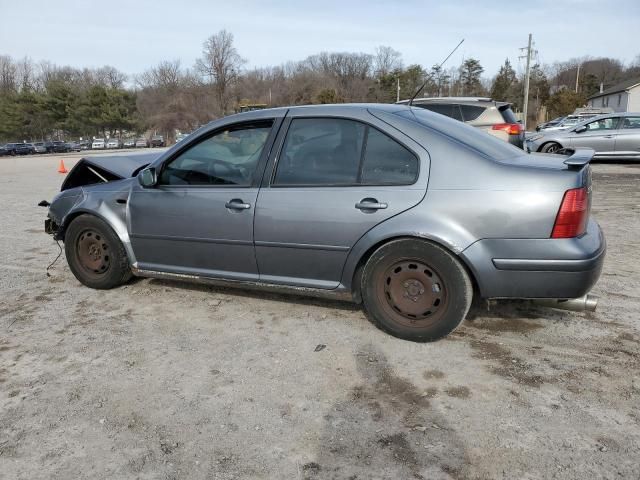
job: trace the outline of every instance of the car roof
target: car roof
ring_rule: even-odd
[[[276,116],[283,116],[290,111],[308,110],[312,111],[316,109],[325,111],[330,110],[342,111],[357,110],[366,110],[373,109],[385,111],[392,113],[405,110],[408,105],[375,103],[343,103],[341,104],[327,104],[303,105],[276,107],[243,112],[230,115],[213,120],[196,130],[205,129],[222,120],[228,121],[230,119],[241,121],[245,120],[248,121],[267,119]]]

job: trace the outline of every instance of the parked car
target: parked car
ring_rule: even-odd
[[[5,148],[7,154],[12,155],[26,155],[30,154],[35,153],[35,148],[33,144],[27,143],[6,143]]]
[[[109,139],[106,145],[106,148],[111,149],[117,149],[122,148],[123,145],[120,139],[116,138],[113,138]]]
[[[124,139],[123,146],[125,148],[135,148],[136,144],[136,140],[134,138]]]
[[[151,147],[164,147],[165,145],[164,137],[161,135],[153,135],[150,142]]]
[[[523,149],[524,135],[524,128],[517,120],[511,108],[511,104],[504,102],[498,102],[489,98],[479,97],[438,97],[436,98],[421,98],[413,100],[412,105],[432,111],[469,124],[518,147]],[[408,104],[408,99],[397,103]]]
[[[624,159],[629,160],[640,160],[640,113],[622,112],[618,113],[602,115],[584,120],[568,130],[549,131],[545,130],[527,139],[527,151],[534,152],[554,153],[566,148],[587,147],[595,150],[594,158],[608,160]]]
[[[143,137],[141,137],[136,140],[135,145],[136,148],[145,148],[149,147],[149,143],[147,139]]]
[[[81,152],[82,150],[86,150],[89,148],[89,144],[86,142],[69,142],[68,144],[67,142],[67,147],[68,151],[73,152]]]
[[[106,146],[105,141],[103,138],[97,138],[93,140],[91,148],[94,149],[105,149]]]
[[[592,298],[585,296],[600,276],[606,244],[599,226],[590,216],[591,179],[589,162],[594,151],[581,148],[567,155],[533,155],[462,123],[423,109],[397,105],[319,105],[260,110],[223,117],[200,130],[187,148],[179,144],[159,154],[85,158],[76,164],[50,205],[45,230],[64,242],[69,267],[81,284],[102,290],[123,284],[133,275],[219,283],[251,288],[261,287],[361,301],[372,323],[396,336],[415,341],[431,341],[449,334],[464,319],[474,295],[485,298],[565,299],[553,305],[568,308],[595,308]]]
[[[187,133],[180,133],[176,135],[176,143],[178,143],[182,141],[190,135]]]
[[[10,155],[10,153],[6,146],[7,145],[0,145],[0,156],[5,156]]]
[[[35,152],[36,153],[47,153],[47,148],[45,144],[45,142],[36,142],[34,143],[33,144]]]
[[[66,153],[70,151],[68,145],[64,141],[60,141],[59,140],[55,141],[45,142],[45,145],[48,153]]]
[[[37,153],[36,150],[35,145],[32,143],[24,143],[24,147],[28,149],[28,154],[33,154]]]

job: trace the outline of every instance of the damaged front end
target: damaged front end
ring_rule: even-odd
[[[82,158],[70,171],[62,184],[60,193],[57,194],[51,202],[42,201],[39,205],[49,207],[47,218],[45,222],[45,233],[53,235],[55,240],[63,240],[68,216],[78,209],[92,189],[104,184],[133,177],[141,170],[158,158],[161,153],[137,154],[129,156],[111,156],[89,157]]]
[[[153,154],[139,154],[128,156],[111,156],[89,157],[82,158],[70,171],[62,185],[61,191],[83,186],[101,183],[104,183],[136,176],[139,171],[144,168],[158,158],[159,154],[155,153]]]

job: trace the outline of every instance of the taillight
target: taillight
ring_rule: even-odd
[[[588,189],[585,187],[572,189],[566,191],[556,218],[552,233],[550,238],[572,238],[582,235],[586,229],[589,214],[590,202]]]
[[[492,126],[492,130],[498,130],[503,131],[510,135],[520,135],[523,131],[523,126],[519,123],[502,123],[500,124],[496,124]]]

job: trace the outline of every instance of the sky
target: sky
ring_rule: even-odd
[[[247,61],[246,68],[278,65],[324,51],[374,52],[377,46],[388,45],[401,52],[405,66],[416,63],[428,68],[442,61],[462,38],[464,42],[444,67],[459,66],[464,58],[477,57],[485,69],[484,76],[492,77],[507,57],[520,72],[524,67],[524,60],[517,59],[527,42],[528,34],[532,33],[539,63],[552,63],[586,55],[615,57],[629,64],[640,52],[640,44],[634,40],[640,27],[640,0],[545,0],[505,1],[331,0],[211,1],[201,0],[112,0],[108,2],[87,0],[0,0],[0,53],[17,58],[28,57],[37,62],[46,60],[56,64],[83,67],[113,66],[127,74],[139,73],[165,60],[179,59],[184,67],[191,67],[200,55],[206,38],[224,28],[234,34],[237,50]]]

